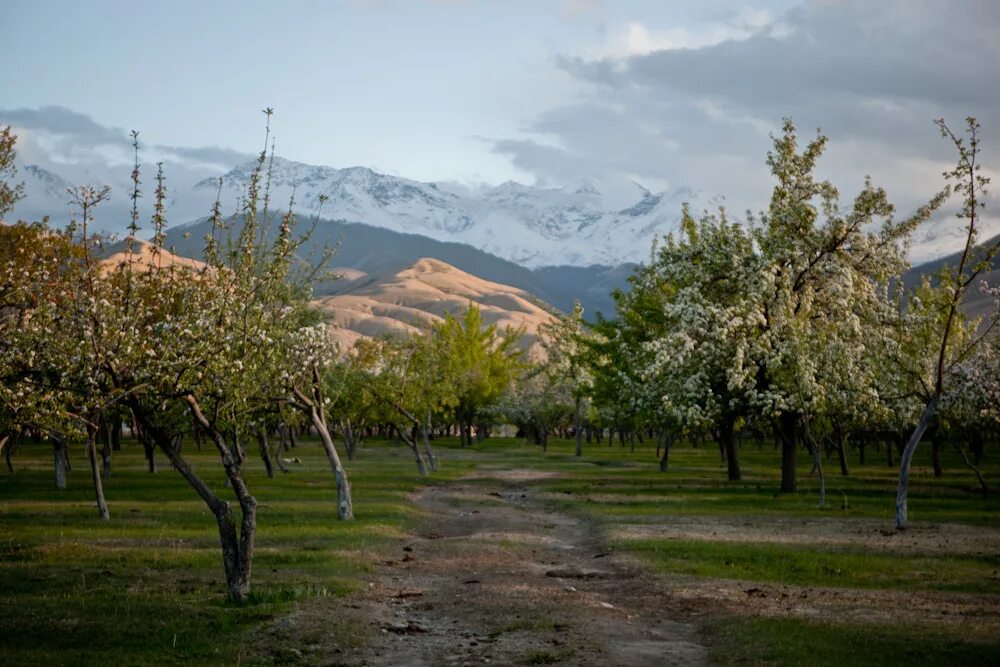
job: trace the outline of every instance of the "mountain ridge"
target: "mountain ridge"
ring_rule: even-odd
[[[543,188],[510,181],[460,193],[438,183],[427,183],[380,173],[366,167],[338,168],[305,164],[277,157],[263,166],[262,179],[270,181],[271,202],[293,201],[297,213],[350,222],[357,222],[404,233],[415,233],[439,240],[463,243],[530,268],[558,265],[617,265],[645,258],[654,238],[678,229],[683,204],[688,203],[695,210],[719,208],[726,201],[721,197],[707,197],[686,187],[656,194],[631,181],[600,190],[593,180],[567,187]],[[222,191],[231,195],[246,192],[257,162],[247,162],[221,176]],[[216,193],[221,179],[207,178],[194,185],[195,191]]]

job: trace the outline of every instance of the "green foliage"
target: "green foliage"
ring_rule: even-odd
[[[510,386],[522,367],[521,352],[517,347],[521,331],[498,332],[495,325],[485,325],[481,311],[471,302],[462,319],[446,314],[443,322],[435,325],[431,334],[431,349],[428,356],[431,371],[443,386],[439,389],[440,403],[451,410],[461,422],[470,423],[483,414],[483,410],[497,401]]]

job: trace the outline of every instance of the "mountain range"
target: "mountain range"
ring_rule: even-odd
[[[717,208],[725,201],[718,197],[706,197],[689,189],[654,193],[632,181],[609,185],[588,180],[567,188],[541,188],[508,181],[496,187],[468,188],[451,184],[425,183],[375,172],[362,166],[343,169],[303,164],[276,157],[269,166],[271,199],[282,207],[292,200],[299,213],[348,222],[358,222],[398,232],[423,235],[441,241],[463,243],[529,268],[558,265],[617,265],[647,258],[654,238],[678,229],[683,203],[688,203],[696,210]],[[246,192],[256,164],[247,162],[222,176],[222,191],[232,196]],[[195,191],[217,193],[220,179],[209,178],[195,185]]]
[[[509,182],[496,186],[471,187],[446,183],[426,183],[377,172],[364,167],[338,168],[310,165],[275,157],[263,177],[270,183],[270,209],[292,208],[300,217],[316,221],[312,247],[339,244],[338,266],[372,275],[388,275],[423,258],[435,258],[481,278],[522,289],[565,311],[579,298],[589,315],[613,313],[612,290],[626,287],[633,265],[648,258],[654,240],[677,229],[685,202],[695,213],[719,208],[726,200],[687,189],[655,193],[634,182],[583,181],[570,187],[546,188]],[[172,222],[166,243],[184,257],[199,257],[207,225],[203,217],[220,194],[224,210],[236,211],[249,185],[256,163],[247,162],[218,177],[174,183],[168,178],[167,215]],[[19,217],[34,220],[51,213],[54,225],[69,221],[66,190],[71,184],[53,170],[21,163],[18,176],[25,182],[26,197],[13,212]],[[128,221],[130,183],[117,173],[87,175],[112,184],[112,199],[99,210],[96,229],[123,230]],[[917,257],[939,258],[955,225],[929,225],[913,238]],[[145,207],[151,204],[152,176],[145,173]],[[317,285],[320,296],[328,286]]]

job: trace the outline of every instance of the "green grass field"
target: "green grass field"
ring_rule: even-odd
[[[367,444],[348,468],[354,489],[356,522],[337,522],[333,480],[320,448],[307,442],[294,450],[293,472],[268,481],[258,460],[248,459],[246,480],[260,502],[252,603],[239,607],[226,604],[215,521],[191,489],[168,466],[151,476],[138,446],[128,444],[114,459],[114,474],[105,484],[112,521],[97,520],[85,457],[75,448],[69,489],[58,493],[53,487],[49,448],[25,445],[14,458],[16,474],[0,473],[0,663],[14,665],[101,664],[256,664],[273,660],[253,642],[256,629],[305,601],[348,596],[361,585],[381,556],[421,520],[418,511],[407,502],[407,494],[423,483],[405,448],[389,443]],[[805,455],[800,459],[800,492],[778,495],[778,454],[770,448],[743,447],[744,481],[728,483],[716,449],[679,446],[671,456],[671,472],[659,474],[652,450],[589,445],[582,460],[571,456],[571,442],[552,441],[547,455],[517,439],[493,439],[463,451],[452,441],[438,441],[443,467],[431,480],[444,484],[482,465],[558,471],[560,476],[536,482],[553,504],[600,524],[614,549],[630,551],[661,575],[684,582],[732,581],[886,592],[961,593],[995,600],[1000,591],[1000,550],[989,539],[937,548],[933,535],[996,535],[1000,528],[1000,501],[977,494],[975,480],[954,456],[945,458],[946,475],[936,480],[928,470],[928,447],[918,453],[910,504],[916,542],[901,551],[886,541],[851,538],[891,527],[895,473],[881,462],[853,467],[851,478],[841,478],[834,462],[827,463],[828,507],[817,508],[817,484]],[[984,637],[982,629],[920,624],[861,624],[837,618],[808,619],[721,612],[710,614],[703,633],[717,662],[757,664],[1000,664],[1000,638]],[[797,523],[817,523],[830,534],[798,536],[792,543],[740,538],[739,529],[795,533]],[[188,451],[199,472],[222,491],[222,474],[215,455]],[[330,630],[344,646],[365,640],[358,628],[331,624]],[[995,447],[990,447],[984,469],[988,480],[1000,476]],[[665,537],[648,532],[666,526],[680,527]],[[710,529],[716,524],[730,529],[717,540]]]

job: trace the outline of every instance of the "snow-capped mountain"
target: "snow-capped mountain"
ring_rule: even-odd
[[[294,207],[299,213],[381,227],[400,232],[421,234],[442,241],[461,242],[528,267],[555,265],[614,265],[647,259],[653,238],[677,229],[683,203],[688,202],[694,211],[717,209],[723,202],[722,197],[707,197],[686,188],[671,192],[653,193],[635,183],[611,187],[593,180],[562,188],[540,188],[512,182],[466,191],[443,184],[425,183],[378,173],[363,167],[341,169],[309,165],[275,157],[270,173],[272,207],[285,207],[294,195]],[[222,177],[223,198],[245,193],[255,166],[250,163],[236,167]],[[195,188],[199,195],[218,191],[219,179],[203,179]]]

